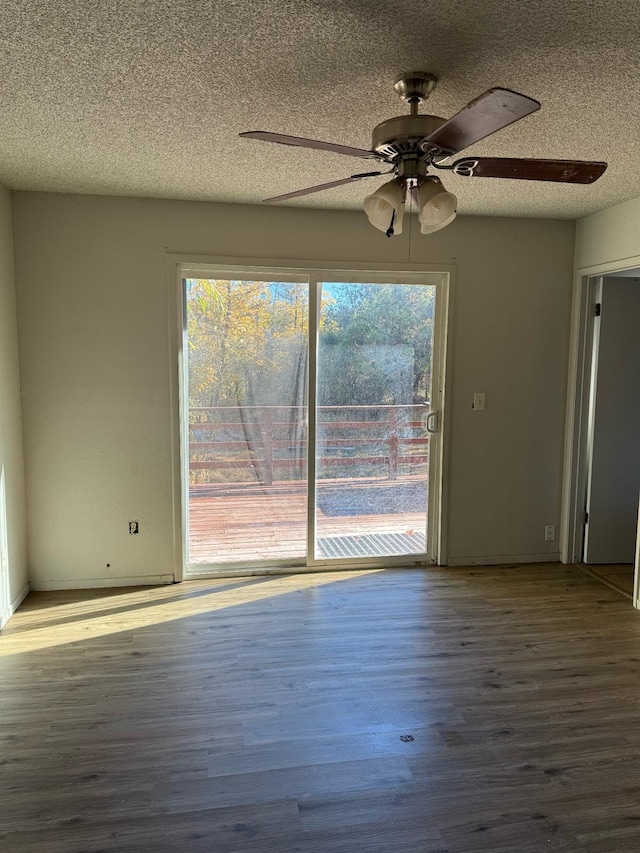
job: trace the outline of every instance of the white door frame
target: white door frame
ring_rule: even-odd
[[[600,322],[595,312],[595,305],[602,303],[603,276],[592,276],[587,279],[586,342],[587,348],[585,361],[586,405],[586,429],[581,429],[585,439],[583,462],[580,467],[580,485],[584,495],[584,505],[583,512],[587,513],[591,503],[595,422],[597,384],[600,347]],[[579,501],[576,506],[577,510],[576,547],[580,548],[580,559],[583,560],[588,544],[589,528],[585,517],[580,522]]]
[[[8,532],[6,489],[5,469],[4,465],[0,465],[0,629],[4,626],[12,614],[9,575]]]
[[[182,281],[185,276],[202,277],[229,274],[256,277],[261,275],[306,276],[313,292],[317,292],[317,281],[341,281],[434,284],[438,287],[434,322],[434,362],[432,374],[432,408],[439,412],[438,432],[432,436],[432,451],[440,474],[430,484],[429,503],[432,508],[428,534],[432,534],[433,556],[428,562],[447,565],[447,489],[449,420],[446,416],[445,379],[450,376],[451,309],[455,271],[452,265],[326,263],[274,259],[216,258],[168,253],[167,269],[170,329],[173,490],[174,522],[174,576],[176,581],[195,578],[326,570],[344,568],[344,560],[310,560],[306,566],[297,561],[287,565],[284,561],[262,562],[254,567],[239,568],[235,565],[198,567],[197,573],[187,570],[188,496],[185,492],[184,458],[186,411],[186,355],[183,351],[186,319]],[[409,556],[384,559],[351,559],[346,570],[426,564],[424,560],[414,560]]]
[[[578,269],[575,275],[573,291],[569,361],[562,505],[560,531],[561,558],[563,563],[574,563],[580,560],[583,552],[584,518],[587,497],[590,443],[593,426],[592,393],[593,374],[597,363],[594,357],[594,341],[596,292],[604,276],[640,267],[640,255],[624,260]],[[633,605],[640,610],[640,527],[639,523],[634,585]]]
[[[640,507],[639,505],[638,522],[638,533],[636,543],[635,566],[633,593],[633,605],[635,608],[640,610]]]

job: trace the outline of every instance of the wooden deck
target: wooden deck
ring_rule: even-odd
[[[262,485],[233,486],[192,491],[189,502],[189,551],[191,564],[304,559],[306,551],[307,508],[305,484],[299,483],[281,483],[268,488]],[[416,553],[422,550],[416,543],[424,534],[426,523],[426,488],[423,478],[408,477],[394,481],[383,479],[354,482],[333,480],[318,485],[317,537],[321,549],[323,540],[350,540],[349,556],[380,556],[372,544],[375,537],[387,548],[389,540],[380,538],[393,534],[403,538],[407,546],[404,550],[399,544],[395,553]],[[335,556],[334,547],[328,547],[323,557]]]

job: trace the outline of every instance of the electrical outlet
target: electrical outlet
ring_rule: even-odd
[[[129,521],[129,534],[131,535],[135,535],[139,534],[139,523],[136,519],[135,521]]]
[[[555,541],[555,525],[545,525],[545,541]]]

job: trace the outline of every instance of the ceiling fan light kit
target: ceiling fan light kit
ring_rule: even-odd
[[[374,193],[364,197],[363,208],[370,222],[374,227],[383,232],[388,236],[402,233],[402,223],[405,211],[405,199],[406,189],[402,180],[397,177],[379,187]]]
[[[432,233],[448,225],[455,219],[457,212],[457,197],[446,190],[438,179],[429,177],[417,187],[416,198],[419,211],[418,218],[421,228],[421,233],[426,234]]]
[[[364,199],[363,206],[371,224],[389,236],[401,233],[406,200],[408,194],[416,201],[422,234],[432,233],[450,224],[456,216],[457,198],[446,190],[437,176],[429,173],[429,169],[448,170],[461,177],[504,178],[582,184],[590,184],[597,180],[607,168],[606,162],[512,158],[466,157],[453,163],[447,162],[457,153],[541,108],[538,101],[507,89],[493,88],[486,91],[449,119],[417,112],[420,105],[436,88],[437,78],[429,72],[405,73],[393,87],[410,109],[410,113],[385,120],[373,129],[371,150],[263,131],[247,131],[239,136],[287,145],[329,151],[349,156],[377,161],[391,167],[388,173],[395,176]],[[266,199],[265,203],[284,201],[383,174],[379,171],[371,171]]]

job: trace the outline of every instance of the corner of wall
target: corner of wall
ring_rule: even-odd
[[[26,515],[24,461],[21,406],[13,239],[12,200],[8,190],[0,185],[0,627],[6,622],[29,592],[29,585],[26,550]]]

